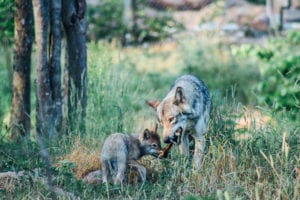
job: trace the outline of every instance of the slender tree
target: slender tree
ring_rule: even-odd
[[[80,128],[84,128],[84,120],[86,112],[87,96],[87,63],[86,40],[86,23],[85,19],[86,1],[84,0],[62,0],[62,18],[67,40],[66,58],[65,75],[64,75],[67,94],[68,114],[69,123],[71,127],[73,127],[78,124]]]
[[[48,1],[40,0],[33,0],[34,13],[35,25],[36,53],[36,109],[36,126],[37,134],[39,134],[52,138],[56,136],[54,112],[54,104],[52,98],[52,93],[50,79],[50,74],[48,58],[47,52],[48,46],[47,40],[48,34],[49,12],[49,6]]]
[[[49,45],[50,49],[49,50],[50,72],[50,84],[52,91],[52,99],[54,103],[54,114],[56,130],[60,133],[62,126],[62,107],[61,84],[61,30],[61,0],[52,0],[50,6],[50,36]]]
[[[30,75],[31,53],[33,38],[33,20],[32,5],[31,0],[15,0],[14,29],[14,52],[13,65],[12,96],[11,116],[10,121],[10,128],[11,126],[10,134],[11,138],[16,140],[22,136],[28,135],[30,131]]]

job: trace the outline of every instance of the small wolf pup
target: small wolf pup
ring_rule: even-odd
[[[145,182],[146,178],[146,168],[136,161],[143,156],[147,155],[151,155],[157,157],[162,154],[160,139],[159,135],[157,133],[157,125],[155,129],[156,130],[152,131],[145,129],[143,133],[139,134],[126,135],[119,133],[114,133],[109,136],[105,141],[102,148],[100,157],[101,161],[102,170],[103,178],[103,183],[107,183],[109,172],[112,175],[116,175],[114,179],[114,184],[122,184],[127,165],[133,166],[137,168],[143,182]]]
[[[202,154],[204,153],[205,145],[205,134],[209,118],[211,106],[211,99],[208,90],[203,81],[202,81],[191,75],[183,75],[177,79],[166,96],[162,101],[146,101],[147,104],[156,110],[159,122],[163,127],[163,139],[165,143],[173,143],[179,145],[180,152],[189,157],[189,135],[195,140],[194,161],[194,166],[196,169],[200,169],[202,160]]]

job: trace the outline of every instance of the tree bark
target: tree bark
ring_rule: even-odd
[[[40,134],[49,138],[52,138],[56,136],[54,121],[54,117],[53,113],[54,107],[52,99],[52,94],[50,82],[50,76],[48,60],[47,51],[47,38],[48,34],[49,12],[49,6],[48,1],[38,0],[33,0],[34,13],[35,25],[36,51],[36,128],[37,134]]]
[[[60,132],[62,125],[62,108],[61,85],[61,31],[61,0],[52,0],[50,6],[50,36],[49,45],[50,49],[49,50],[50,72],[50,82],[52,93],[52,99],[54,103],[54,111],[55,125],[57,132]]]
[[[80,127],[84,129],[84,120],[86,112],[87,96],[87,64],[86,41],[86,24],[84,16],[85,16],[86,4],[85,0],[62,0],[62,18],[67,40],[66,61],[66,67],[65,65],[66,72],[66,76],[67,82],[65,82],[66,86],[67,93],[68,113],[68,118],[71,128],[74,128],[75,125]]]
[[[12,100],[11,112],[10,125],[11,128],[10,133],[10,137],[15,140],[17,140],[22,136],[29,135],[30,129],[30,75],[31,53],[33,37],[33,21],[32,4],[30,0],[15,0],[15,14],[14,21],[15,25],[14,32],[14,54],[13,63]]]

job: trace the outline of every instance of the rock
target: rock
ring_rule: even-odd
[[[101,182],[102,180],[102,172],[101,170],[97,170],[92,172],[91,172],[88,174],[83,178],[83,182],[86,184],[97,184]]]
[[[147,3],[148,5],[157,9],[162,9],[162,10],[166,9],[185,10],[197,10],[202,8],[208,4],[212,2],[212,0],[148,0]]]
[[[236,6],[240,6],[238,7],[243,6],[244,6],[248,3],[244,0],[227,0],[225,3],[224,7],[227,9],[228,8],[234,7]]]
[[[264,32],[268,31],[270,24],[270,22],[269,18],[266,13],[263,13],[254,18],[252,22],[250,24],[250,28],[254,29],[256,31]]]

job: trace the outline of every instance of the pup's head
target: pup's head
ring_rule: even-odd
[[[181,142],[181,137],[185,130],[187,125],[188,117],[183,113],[191,113],[191,106],[187,103],[185,95],[182,87],[177,87],[174,91],[174,95],[168,95],[164,100],[160,101],[146,101],[147,104],[156,110],[158,118],[159,123],[163,126],[163,139],[165,143],[174,143],[179,145]]]
[[[141,135],[140,136],[141,147],[142,147],[144,156],[145,155],[152,155],[156,157],[160,155],[162,150],[161,147],[160,138],[158,134],[157,133],[157,124],[154,130],[145,129]]]

